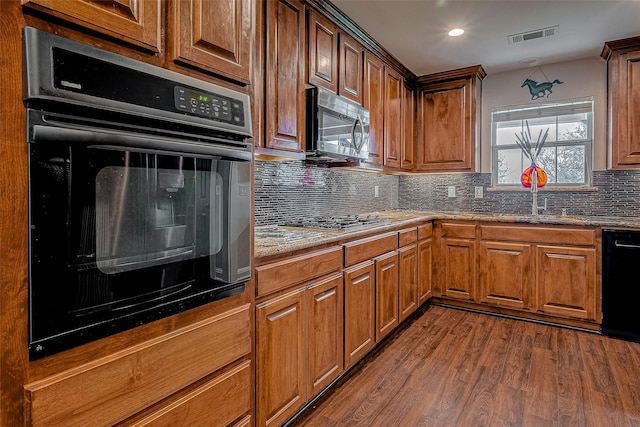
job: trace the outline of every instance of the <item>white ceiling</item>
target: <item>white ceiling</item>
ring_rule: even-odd
[[[640,0],[330,0],[403,64],[418,76],[480,64],[484,67],[488,74],[569,60],[599,56],[604,42],[640,35]],[[559,25],[558,36],[510,44],[507,36]],[[449,37],[446,32],[455,27],[466,29],[461,37]],[[519,61],[536,57],[536,62],[525,64]]]

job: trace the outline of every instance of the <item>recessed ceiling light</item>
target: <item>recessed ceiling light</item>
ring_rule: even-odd
[[[524,64],[532,64],[537,62],[541,58],[531,57],[533,58],[528,58],[520,60],[519,63]]]
[[[456,37],[462,35],[464,32],[464,30],[459,28],[457,28],[450,30],[448,33],[449,36]]]

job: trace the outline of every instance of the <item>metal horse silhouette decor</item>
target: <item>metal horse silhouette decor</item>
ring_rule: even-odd
[[[552,82],[545,82],[539,83],[534,80],[527,78],[520,87],[528,86],[531,96],[531,100],[535,100],[544,96],[548,97],[552,92],[552,87],[556,84],[562,84],[563,82],[556,79]]]

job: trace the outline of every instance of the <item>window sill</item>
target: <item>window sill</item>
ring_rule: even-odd
[[[599,187],[587,186],[553,186],[551,187],[547,187],[539,188],[538,191],[540,193],[553,192],[597,192]],[[489,187],[485,190],[491,192],[531,192],[531,189],[520,186],[501,186],[499,187]]]

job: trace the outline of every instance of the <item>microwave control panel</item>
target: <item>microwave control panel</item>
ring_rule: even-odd
[[[218,121],[231,123],[235,125],[244,126],[244,115],[243,102],[239,100],[212,93],[197,91],[184,87],[176,86],[174,92],[175,107],[180,111],[199,116],[213,119]]]

